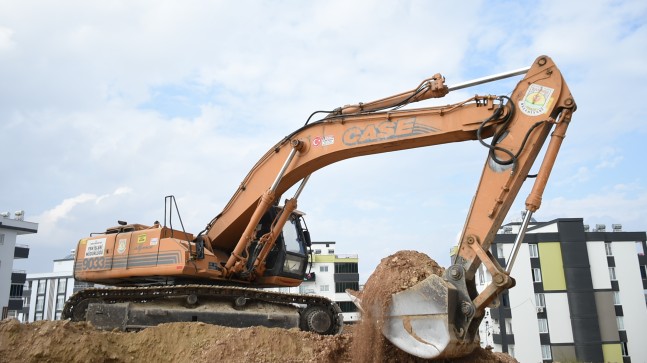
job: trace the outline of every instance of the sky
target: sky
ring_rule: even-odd
[[[448,85],[527,66],[539,55],[550,55],[564,75],[578,106],[535,219],[582,218],[589,225],[621,223],[627,231],[647,231],[647,169],[641,149],[647,132],[647,112],[644,89],[647,82],[647,2],[641,0],[577,2],[550,0],[528,1],[115,1],[111,2],[0,0],[0,211],[25,210],[25,220],[38,223],[38,234],[19,236],[18,243],[30,245],[30,258],[16,261],[13,267],[32,273],[52,271],[52,260],[66,256],[81,238],[115,225],[117,220],[146,224],[163,219],[164,196],[175,195],[186,229],[196,234],[219,213],[255,162],[279,140],[301,126],[313,111],[374,100],[414,88],[424,79],[441,72]],[[486,150],[473,141],[351,159],[334,164],[313,174],[299,201],[314,241],[335,241],[337,254],[359,254],[360,281],[365,281],[381,259],[403,248],[424,252],[447,267],[450,248],[458,241],[486,156]],[[443,99],[420,102],[419,107],[439,105],[466,99],[476,94],[505,94],[511,92],[518,78],[452,92]],[[505,221],[518,221],[529,188],[523,188]]]

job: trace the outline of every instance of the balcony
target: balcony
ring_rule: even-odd
[[[26,271],[24,270],[13,270],[12,272],[11,279],[11,283],[14,284],[24,284],[26,281]]]
[[[29,246],[20,244],[16,244],[14,250],[14,259],[21,259],[28,258],[29,254]]]
[[[509,345],[515,344],[514,338],[514,334],[508,334],[504,335],[496,333],[494,334],[493,335],[493,340],[494,344],[497,344],[502,345],[504,342]]]
[[[12,310],[19,311],[23,309],[23,302],[22,298],[10,297],[8,303],[8,310]]]
[[[356,259],[358,258],[358,254],[337,254],[334,256],[338,259]]]

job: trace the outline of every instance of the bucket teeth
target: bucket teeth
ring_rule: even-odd
[[[364,311],[361,305],[362,301],[359,295],[359,293],[360,292],[349,289],[344,290],[350,298],[352,303],[359,309],[360,313],[364,314]]]

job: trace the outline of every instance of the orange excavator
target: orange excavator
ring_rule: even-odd
[[[515,285],[509,272],[531,216],[540,206],[543,192],[576,105],[560,71],[548,56],[539,56],[530,67],[449,87],[439,74],[420,83],[415,89],[372,102],[345,106],[328,112],[321,120],[306,123],[273,146],[253,167],[222,211],[199,234],[185,232],[174,197],[167,197],[163,224],[148,225],[120,223],[100,234],[93,234],[80,240],[76,249],[74,279],[112,286],[82,290],[69,297],[62,316],[76,321],[88,320],[100,328],[134,330],[167,322],[196,321],[239,327],[258,325],[287,328],[296,327],[321,334],[341,333],[343,322],[340,308],[333,302],[321,296],[280,293],[260,288],[299,286],[305,279],[311,240],[302,213],[297,210],[297,201],[312,173],[332,163],[354,157],[475,139],[485,147],[487,155],[481,178],[462,232],[457,255],[443,277],[433,276],[402,292],[393,295],[386,313],[383,333],[395,345],[412,354],[424,358],[461,356],[469,353],[479,344],[478,329],[486,307],[495,302],[501,292]],[[535,180],[526,202],[527,211],[506,270],[488,252],[493,239],[525,180]],[[406,109],[407,105],[427,99],[443,97],[450,91],[514,75],[525,75],[510,94],[502,96],[484,95],[446,106]],[[478,294],[475,285],[475,273],[482,263],[493,277],[491,284]],[[550,139],[536,176],[529,173],[546,139]],[[281,205],[278,200],[294,185],[296,192]],[[173,218],[179,221],[180,228],[173,228]]]

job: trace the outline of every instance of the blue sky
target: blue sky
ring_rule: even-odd
[[[626,230],[647,230],[647,175],[642,147],[647,131],[644,87],[647,82],[647,4],[643,1],[599,1],[586,3],[555,1],[469,1],[464,3],[437,1],[189,1],[48,2],[0,0],[0,144],[3,150],[0,184],[0,211],[26,210],[26,220],[39,223],[39,234],[19,238],[31,246],[30,258],[15,265],[31,272],[50,272],[52,259],[65,256],[80,238],[114,225],[118,219],[147,224],[163,216],[163,196],[175,194],[187,229],[197,232],[219,212],[257,159],[281,138],[302,125],[312,111],[376,99],[413,88],[422,80],[440,71],[450,85],[528,65],[539,55],[548,54],[558,64],[579,106],[536,218],[543,221],[561,217],[584,218],[585,223],[621,223]],[[401,249],[417,249],[448,265],[448,253],[464,223],[486,153],[474,141],[354,159],[335,164],[313,175],[299,203],[315,241],[337,241],[337,253],[359,253],[361,280],[365,280],[381,258]],[[459,91],[421,105],[445,104],[467,98],[476,93],[509,93],[515,82],[511,80]],[[518,220],[528,190],[523,189],[507,220]]]

